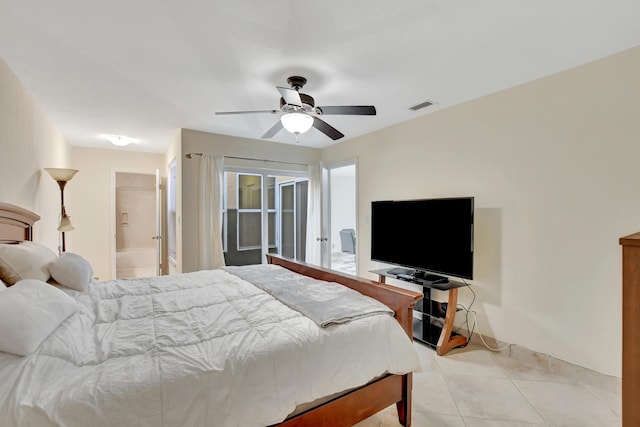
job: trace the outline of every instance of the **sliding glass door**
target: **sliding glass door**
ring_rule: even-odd
[[[304,262],[305,260],[307,225],[307,208],[308,180],[303,180],[285,181],[278,184],[279,188],[280,201],[279,210],[280,224],[280,254],[286,257],[293,258]]]
[[[281,175],[267,172],[247,170],[226,170],[225,175],[225,188],[223,214],[223,241],[225,253],[225,261],[227,265],[243,265],[265,263],[265,253],[277,253],[289,257],[304,260],[304,242],[306,238],[306,209],[307,201],[306,190],[307,178]]]

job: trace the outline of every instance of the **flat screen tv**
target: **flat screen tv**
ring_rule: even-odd
[[[461,197],[457,198],[445,198],[395,201],[373,201],[371,215],[371,260],[397,265],[417,270],[418,275],[424,272],[469,279],[473,279],[474,225],[474,197]]]

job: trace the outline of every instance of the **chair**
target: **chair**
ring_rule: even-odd
[[[355,230],[353,229],[344,229],[340,231],[341,247],[341,252],[355,254],[356,243]]]

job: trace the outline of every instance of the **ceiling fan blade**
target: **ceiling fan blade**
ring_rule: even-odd
[[[285,100],[286,104],[298,106],[302,107],[302,101],[299,93],[295,90],[290,88],[280,87],[276,87],[279,92],[284,100]]]
[[[373,106],[322,106],[317,108],[322,111],[322,115],[376,115],[376,108]]]
[[[283,130],[283,126],[280,120],[278,120],[274,125],[274,126],[269,129],[264,135],[262,135],[261,139],[267,139],[271,138],[277,134],[282,128]]]
[[[240,111],[220,112],[215,112],[215,115],[230,115],[245,114],[264,113],[268,113],[275,114],[281,112],[278,110],[255,110],[251,111]]]
[[[332,126],[317,117],[314,117],[313,127],[314,127],[325,134],[329,137],[334,141],[345,136],[343,134]]]

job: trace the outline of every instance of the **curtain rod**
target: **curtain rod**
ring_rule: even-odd
[[[291,162],[285,161],[281,161],[265,159],[259,159],[246,157],[230,156],[224,156],[225,158],[243,160],[266,162],[295,165],[304,166],[308,166],[308,164],[304,163]],[[186,159],[191,159],[195,156],[202,156],[203,153],[192,152],[194,153],[189,153],[185,154]]]

